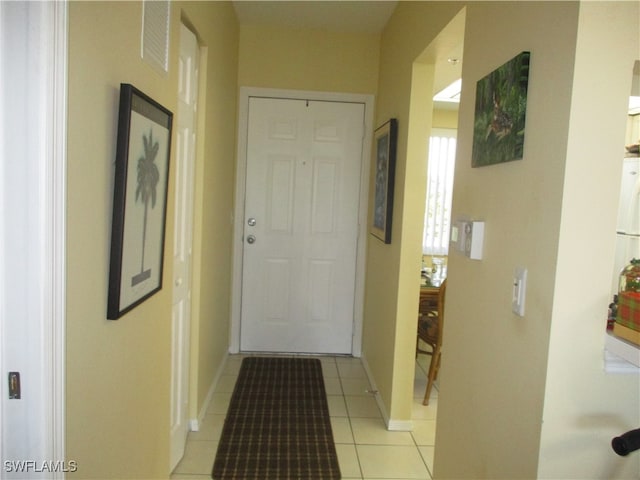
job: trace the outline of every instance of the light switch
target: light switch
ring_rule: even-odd
[[[525,312],[525,298],[527,278],[527,269],[522,267],[516,267],[513,280],[512,309],[513,312],[519,316],[523,317]]]
[[[464,250],[467,257],[474,260],[481,260],[482,256],[484,237],[484,229],[485,223],[480,221],[470,221],[465,224],[465,238],[464,236],[465,246]]]

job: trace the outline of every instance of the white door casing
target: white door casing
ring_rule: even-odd
[[[0,217],[0,364],[2,368],[0,426],[1,478],[45,478],[34,470],[47,461],[57,469],[46,473],[46,478],[61,479],[74,466],[65,462],[64,428],[65,418],[65,313],[66,163],[68,6],[66,2],[0,2],[0,208],[3,213]],[[12,370],[21,373],[21,398],[9,399],[7,377]],[[28,460],[36,462],[29,467]]]
[[[198,82],[198,65],[199,49],[196,36],[185,26],[181,24],[178,91],[177,138],[174,243],[173,266],[174,267],[172,325],[171,402],[171,460],[170,464],[172,471],[183,456],[188,432],[189,372],[190,348],[189,344],[191,313],[192,255],[195,153],[196,149],[197,90]]]
[[[359,337],[357,346],[352,334],[359,336],[359,305],[358,258],[363,249],[358,242],[362,223],[362,190],[366,191],[363,163],[366,103],[360,102],[250,97],[248,104],[249,117],[247,130],[245,212],[241,214],[244,234],[241,312],[241,349],[247,351],[280,351],[314,353],[359,353]]]

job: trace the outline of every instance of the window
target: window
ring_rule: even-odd
[[[451,218],[451,207],[455,160],[456,140],[456,129],[433,129],[429,144],[426,205],[423,239],[423,255],[447,255],[449,242]]]

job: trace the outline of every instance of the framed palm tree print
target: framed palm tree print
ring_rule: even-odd
[[[114,321],[162,289],[162,280],[169,166],[173,114],[130,84],[120,84],[120,96],[115,173],[107,318]]]

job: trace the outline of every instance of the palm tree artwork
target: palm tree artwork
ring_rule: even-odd
[[[157,186],[160,176],[158,168],[155,162],[159,149],[159,142],[153,139],[153,132],[151,128],[148,137],[143,133],[144,154],[139,157],[137,167],[137,186],[135,196],[136,203],[139,198],[144,206],[142,238],[141,272],[132,277],[132,287],[150,278],[151,273],[151,269],[144,271],[144,260],[149,203],[151,203],[151,209],[155,208],[157,197]]]

